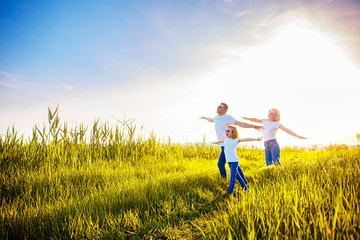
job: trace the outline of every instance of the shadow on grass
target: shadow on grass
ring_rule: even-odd
[[[34,215],[7,217],[1,219],[3,232],[1,237],[7,239],[76,239],[80,238],[93,239],[125,239],[129,238],[142,239],[150,238],[165,239],[177,235],[186,234],[185,238],[202,238],[201,229],[193,224],[200,219],[208,219],[223,206],[224,199],[223,195],[227,191],[228,183],[219,177],[213,176],[190,175],[176,178],[145,182],[139,180],[139,185],[117,190],[100,192],[96,194],[85,196],[83,200],[65,206],[60,203],[50,206],[52,207],[39,206],[39,211]]]

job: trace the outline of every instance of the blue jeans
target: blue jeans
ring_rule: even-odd
[[[274,164],[276,166],[281,166],[280,161],[280,148],[277,141],[275,139],[273,140],[266,141],[264,142],[265,150],[265,157],[267,166]]]
[[[224,146],[221,147],[221,153],[218,162],[218,166],[221,176],[226,179],[227,177],[226,167],[225,169],[226,160],[224,150]],[[236,175],[236,180],[237,178],[240,183],[241,179],[246,183],[244,184],[248,185],[247,179],[246,179],[242,170],[238,165],[237,170],[239,174]]]
[[[228,191],[228,195],[232,194],[235,186],[236,179],[238,180],[240,184],[243,188],[247,189],[247,188],[246,184],[244,180],[240,175],[238,171],[238,168],[242,169],[238,166],[238,162],[229,162],[230,171],[231,171],[230,181],[230,185]]]

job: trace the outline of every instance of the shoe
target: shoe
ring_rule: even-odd
[[[228,193],[227,192],[226,197],[229,197],[235,194],[232,193]]]
[[[251,192],[247,189],[246,188],[244,192],[246,193],[244,194]]]

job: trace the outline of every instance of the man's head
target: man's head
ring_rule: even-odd
[[[217,113],[218,115],[222,115],[226,114],[226,113],[228,109],[228,108],[227,104],[223,103],[221,103],[217,108]]]

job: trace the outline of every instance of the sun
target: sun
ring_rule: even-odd
[[[280,85],[284,88],[292,86],[292,87],[309,88],[316,89],[324,84],[330,85],[340,82],[358,82],[359,78],[359,72],[355,65],[345,53],[336,41],[336,38],[312,26],[310,23],[303,20],[296,20],[278,27],[274,30],[274,34],[260,44],[250,47],[238,46],[240,47],[222,49],[223,53],[223,58],[218,65],[217,71],[211,78],[215,80],[219,79],[226,84],[238,84],[238,88],[252,87],[256,82],[266,87],[272,85]]]
[[[274,30],[274,34],[260,44],[246,48],[242,46],[229,49],[228,48],[222,49],[223,53],[223,60],[218,62],[220,62],[217,75],[222,78],[233,79],[240,78],[260,82],[270,78],[276,83],[287,83],[291,79],[292,82],[297,82],[316,84],[321,84],[325,82],[336,82],[340,79],[348,79],[350,82],[359,76],[358,70],[336,41],[336,38],[316,28],[307,21],[298,19],[277,27]]]
[[[290,77],[294,81],[309,82],[314,83],[333,82],[345,78],[352,78],[357,75],[356,69],[346,56],[340,47],[336,43],[333,37],[327,35],[314,28],[309,27],[308,24],[300,23],[295,22],[284,26],[278,30],[278,34],[264,46],[266,54],[263,54],[264,60],[259,62],[259,67],[272,68],[275,76],[279,77],[280,81],[284,81]]]

